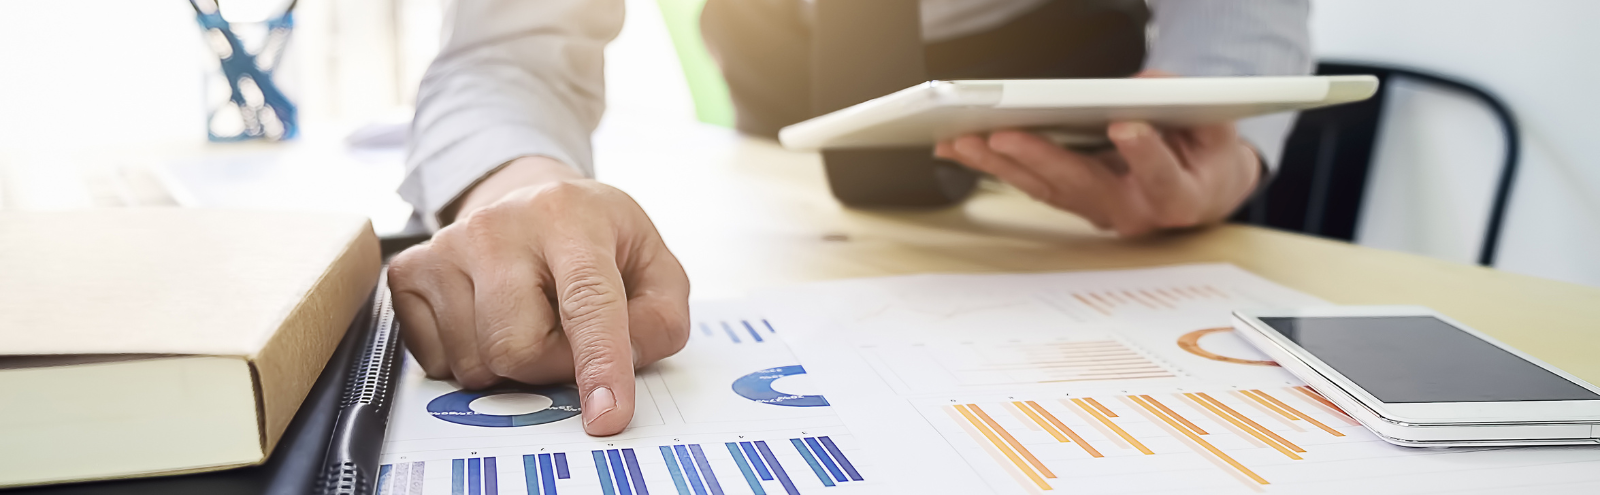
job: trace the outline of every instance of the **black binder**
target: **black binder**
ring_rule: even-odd
[[[394,392],[392,380],[397,377],[403,353],[384,275],[364,309],[353,322],[267,461],[259,466],[196,474],[31,487],[0,491],[0,495],[294,495],[316,494],[339,495],[372,494],[375,484],[378,462]]]

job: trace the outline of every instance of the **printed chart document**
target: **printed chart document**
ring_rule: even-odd
[[[867,463],[883,492],[986,494],[1113,493],[1458,493],[1477,492],[1600,493],[1600,447],[1473,449],[1417,449],[1386,444],[1232,333],[1229,316],[1234,309],[1328,304],[1228,265],[1215,264],[1118,271],[1017,275],[929,275],[821,283],[781,290],[762,296],[766,312],[854,436],[855,462]]]
[[[694,303],[692,336],[683,351],[638,373],[635,416],[627,431],[612,437],[591,437],[583,432],[578,391],[573,387],[511,385],[480,391],[462,391],[451,382],[428,380],[414,362],[406,363],[383,450],[377,493],[381,495],[545,495],[570,494],[619,495],[775,495],[848,494],[874,491],[876,467],[861,458],[855,439],[807,380],[805,372],[775,333],[781,331],[748,307],[735,303]]]

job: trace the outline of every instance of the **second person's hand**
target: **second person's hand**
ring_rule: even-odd
[[[966,135],[937,144],[936,155],[993,175],[1045,203],[1080,215],[1102,229],[1111,230],[1123,236],[1139,236],[1163,230],[1201,226],[1223,221],[1249,197],[1261,177],[1260,161],[1252,148],[1240,139],[1232,122],[1173,129],[1159,129],[1146,122],[1113,122],[1106,132],[1115,149],[1089,154],[1067,150],[1034,133],[1017,130],[1000,130],[989,135]]]
[[[506,379],[538,385],[576,380],[581,398],[585,430],[592,435],[610,435],[624,430],[634,411],[634,369],[676,353],[687,342],[689,280],[641,208],[624,192],[581,176],[564,164],[545,157],[527,157],[514,161],[485,179],[461,199],[457,222],[439,231],[430,242],[401,252],[390,265],[395,305],[406,344],[428,375],[440,379],[453,377],[466,389],[481,389]]]

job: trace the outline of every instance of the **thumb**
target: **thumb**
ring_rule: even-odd
[[[627,300],[624,286],[613,256],[591,247],[584,252],[551,253],[550,264],[556,285],[560,317],[573,353],[576,381],[583,401],[582,406],[586,433],[593,435],[611,435],[621,432],[630,422],[634,409],[634,358],[629,336]]]

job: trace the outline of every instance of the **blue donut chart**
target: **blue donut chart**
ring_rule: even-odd
[[[520,384],[475,391],[459,390],[442,395],[429,402],[427,406],[428,413],[437,419],[463,425],[483,427],[515,427],[548,424],[581,415],[581,404],[577,390],[563,386],[533,386]],[[551,400],[552,404],[545,409],[518,415],[500,415],[480,413],[471,409],[470,404],[479,398],[512,393],[540,395]]]
[[[732,383],[732,388],[735,393],[754,402],[789,407],[816,407],[829,406],[828,402],[822,395],[796,395],[783,393],[773,389],[772,383],[783,377],[805,374],[804,368],[800,364],[760,370],[738,378]]]

